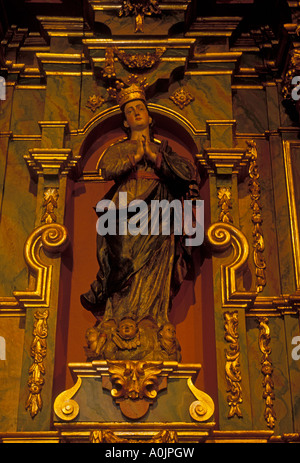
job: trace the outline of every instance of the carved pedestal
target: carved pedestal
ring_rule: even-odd
[[[72,388],[61,393],[56,399],[54,405],[55,418],[54,425],[60,433],[63,440],[81,442],[89,441],[95,443],[114,442],[198,442],[207,438],[209,432],[215,425],[213,418],[214,410],[214,403],[210,396],[195,387],[194,381],[202,366],[175,362],[113,361],[94,361],[90,363],[68,364],[75,382]]]

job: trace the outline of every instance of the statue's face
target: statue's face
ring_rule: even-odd
[[[136,100],[129,102],[125,105],[124,112],[126,120],[124,123],[126,127],[129,127],[133,131],[140,131],[145,129],[149,126],[152,121],[152,119],[149,115],[148,111],[145,104],[142,100]]]

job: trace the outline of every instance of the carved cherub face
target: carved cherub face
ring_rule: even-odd
[[[89,343],[91,343],[97,341],[98,337],[99,334],[95,328],[89,328],[86,332],[86,338]]]
[[[172,341],[176,339],[176,332],[175,327],[170,323],[166,323],[168,324],[164,325],[160,332],[161,337],[165,340]]]
[[[120,321],[118,328],[119,335],[124,339],[131,339],[136,335],[137,331],[137,327],[136,323],[133,319],[129,318],[124,318],[124,319]]]

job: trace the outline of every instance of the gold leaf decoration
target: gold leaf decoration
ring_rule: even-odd
[[[156,48],[154,52],[129,54],[123,50],[119,50],[116,46],[113,51],[120,61],[127,67],[131,69],[136,69],[140,70],[152,68],[155,64],[159,62],[161,57],[166,50],[165,47]]]
[[[129,398],[133,400],[137,399],[141,399],[145,397],[152,400],[157,396],[158,387],[159,385],[158,380],[158,376],[161,372],[162,364],[134,361],[122,362],[116,361],[108,362],[109,368],[109,372],[111,376],[111,380],[113,387],[111,391],[112,398]]]
[[[57,208],[58,196],[59,198],[58,189],[54,188],[49,188],[44,191],[44,200],[43,204],[44,212],[41,219],[41,223],[45,223],[47,224],[51,223],[55,223],[57,219],[56,215],[53,211]]]
[[[46,340],[48,333],[48,328],[47,321],[49,314],[49,310],[42,311],[44,312],[36,311],[34,314],[35,321],[33,331],[33,340],[31,346],[31,357],[33,358],[33,362],[29,370],[30,377],[28,381],[29,395],[26,402],[25,408],[29,411],[32,418],[33,418],[41,411],[43,403],[41,394],[45,379],[44,381],[45,370],[44,361],[47,351],[47,344]]]
[[[230,209],[232,209],[231,193],[231,189],[226,187],[222,187],[218,189],[218,206],[221,207],[221,211],[219,217],[219,221],[221,222],[228,223],[232,223],[233,219],[231,213],[230,214]]]
[[[263,397],[265,400],[265,406],[264,417],[268,427],[272,430],[274,428],[276,419],[276,414],[273,407],[273,401],[275,400],[274,387],[274,383],[272,377],[273,373],[273,369],[272,362],[270,357],[271,353],[270,340],[271,342],[270,330],[267,317],[258,317],[259,325],[259,347],[262,354],[261,365],[261,371],[264,376],[263,383],[264,392],[263,393]]]
[[[259,175],[257,161],[257,151],[256,144],[253,140],[249,142],[247,140],[248,147],[248,151],[250,155],[249,175],[250,177],[249,188],[251,199],[252,218],[253,228],[252,234],[253,236],[254,260],[256,277],[256,291],[261,292],[266,284],[266,263],[264,255],[263,255],[265,247],[262,226],[263,222],[261,212],[262,208],[260,200],[260,190]]]
[[[238,311],[224,313],[225,325],[225,339],[230,345],[230,349],[226,349],[225,354],[226,361],[225,366],[225,374],[228,387],[227,390],[228,394],[227,401],[230,408],[228,415],[228,419],[235,416],[242,417],[242,413],[240,407],[242,400],[241,375],[239,357],[240,359],[240,348],[238,330]]]
[[[94,95],[89,97],[86,106],[93,112],[94,112],[100,107],[101,107],[106,100],[102,97],[98,95],[97,97],[94,93]]]
[[[178,106],[182,109],[189,104],[195,99],[193,95],[188,91],[186,87],[181,87],[175,91],[170,97],[171,100]]]
[[[123,0],[122,5],[119,11],[119,16],[126,16],[135,15],[135,33],[139,32],[144,33],[144,17],[145,15],[149,16],[162,14],[157,0]]]

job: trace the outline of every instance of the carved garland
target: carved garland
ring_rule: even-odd
[[[47,344],[46,340],[48,333],[48,328],[47,321],[49,314],[49,310],[42,311],[44,312],[36,311],[34,315],[35,320],[33,330],[33,336],[34,338],[31,345],[31,356],[34,360],[29,370],[29,374],[30,376],[28,381],[29,395],[25,406],[26,410],[29,410],[31,417],[34,418],[41,409],[43,404],[41,394],[42,388],[44,384],[45,367],[43,361],[47,352]]]
[[[115,62],[115,55],[122,64],[130,70],[143,71],[151,69],[154,65],[160,62],[161,56],[165,53],[166,49],[165,47],[161,47],[155,48],[155,52],[141,53],[136,53],[130,54],[122,50],[117,47],[107,47],[105,54],[105,63],[102,76],[109,79],[116,77]]]
[[[257,161],[257,153],[256,144],[253,140],[249,142],[247,140],[248,147],[248,151],[250,155],[249,176],[250,176],[249,189],[251,197],[252,221],[253,225],[253,229],[252,233],[253,237],[254,259],[256,278],[256,291],[261,292],[266,284],[266,272],[265,274],[266,265],[265,258],[263,254],[265,247],[262,227],[263,219],[262,221],[261,211],[262,207],[260,201],[260,192],[259,175]]]
[[[275,426],[276,414],[273,408],[273,401],[275,400],[274,387],[274,383],[272,378],[273,370],[272,363],[270,357],[271,352],[270,341],[271,340],[270,333],[270,329],[268,325],[268,317],[258,317],[259,327],[259,347],[262,354],[261,365],[262,365],[261,370],[264,376],[263,382],[262,382],[264,390],[263,395],[264,400],[265,398],[265,406],[264,417],[268,427],[272,430]]]
[[[230,408],[228,415],[228,419],[235,416],[242,417],[242,413],[240,409],[240,405],[242,401],[241,375],[239,357],[240,359],[240,345],[238,340],[239,336],[237,331],[238,325],[238,311],[224,313],[225,325],[225,339],[230,345],[230,349],[226,349],[225,354],[226,361],[225,366],[225,374],[228,387],[227,390],[229,393],[227,397],[227,401]]]
[[[154,52],[142,53],[135,53],[131,55],[123,50],[119,50],[117,47],[113,47],[113,52],[124,65],[130,69],[136,69],[141,70],[150,69],[159,62],[161,57],[167,49],[164,47],[160,47],[156,48]]]

